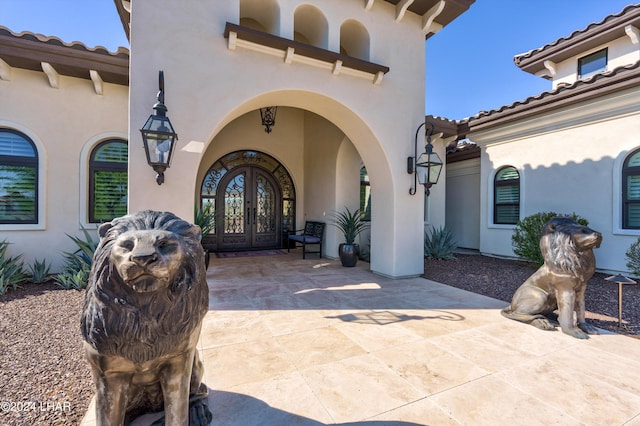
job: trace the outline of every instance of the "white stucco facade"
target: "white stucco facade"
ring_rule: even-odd
[[[336,258],[341,236],[330,224],[334,212],[361,207],[360,169],[366,167],[371,197],[371,226],[360,238],[375,273],[397,278],[420,275],[423,271],[423,239],[425,226],[444,226],[445,180],[425,198],[422,186],[410,196],[413,176],[407,173],[407,158],[413,156],[415,131],[424,121],[425,40],[466,10],[473,1],[451,3],[435,0],[395,3],[391,1],[272,0],[192,1],[185,4],[166,0],[115,3],[131,45],[114,52],[26,32],[18,34],[0,26],[0,129],[18,133],[32,142],[37,153],[38,218],[27,225],[8,215],[0,226],[3,239],[10,242],[9,255],[22,255],[27,266],[37,259],[47,259],[53,273],[62,271],[65,252],[77,249],[69,236],[81,237],[84,228],[93,235],[101,219],[91,218],[92,156],[99,144],[111,139],[128,143],[127,211],[167,210],[189,220],[203,199],[204,184],[217,162],[241,151],[271,158],[291,181],[295,196],[293,222],[283,223],[276,247],[285,244],[287,230],[300,229],[307,220],[327,222],[322,256]],[[156,185],[155,173],[147,164],[140,129],[153,111],[160,69],[164,75],[165,106],[179,138],[164,184]],[[259,108],[278,106],[276,124],[268,135],[261,124]],[[445,142],[435,137],[434,149],[444,159]],[[278,186],[275,171],[270,181]],[[422,151],[422,131],[418,145]]]
[[[575,213],[589,220],[589,226],[603,234],[603,244],[595,251],[599,270],[626,271],[625,252],[640,234],[637,230],[623,230],[621,221],[622,163],[627,154],[640,146],[640,90],[636,88],[592,101],[571,106],[497,128],[491,131],[473,133],[468,136],[481,146],[480,209],[480,252],[503,256],[514,256],[511,241],[514,225],[495,225],[492,218],[494,177],[496,170],[504,166],[514,166],[520,174],[520,218],[536,213],[553,211],[564,214]]]
[[[413,153],[413,132],[424,119],[424,37],[419,16],[407,14],[400,22],[394,22],[396,8],[385,2],[376,2],[369,11],[358,1],[347,2],[283,0],[260,9],[242,8],[243,12],[257,12],[251,18],[257,21],[277,10],[274,26],[265,21],[261,26],[276,28],[276,36],[292,38],[300,8],[313,8],[315,15],[326,18],[326,43],[329,50],[340,51],[341,23],[357,21],[366,29],[370,39],[369,61],[387,66],[391,69],[379,82],[374,75],[350,75],[311,61],[288,61],[270,48],[230,46],[230,40],[224,36],[226,22],[238,23],[250,17],[241,15],[241,2],[192,1],[187,8],[182,4],[165,0],[156,2],[133,2],[131,11],[130,116],[130,212],[148,208],[172,211],[183,217],[189,217],[198,198],[200,178],[218,157],[238,149],[252,149],[267,153],[280,160],[294,178],[297,196],[297,227],[301,228],[305,220],[328,220],[329,213],[346,207],[358,208],[359,164],[365,164],[370,178],[372,195],[371,270],[393,277],[420,275],[423,270],[423,198],[407,193],[413,179],[406,172],[406,158]],[[167,112],[179,136],[179,145],[163,186],[156,185],[145,159],[138,127],[144,123],[155,100],[158,70],[164,70]],[[267,135],[260,124],[258,109],[270,105],[280,106],[274,131]],[[326,256],[335,256],[337,243],[334,229],[327,228]],[[443,212],[432,215],[444,223],[444,205],[437,204]]]
[[[97,94],[91,80],[59,76],[57,88],[52,87],[46,75],[42,72],[13,68],[9,80],[0,79],[0,127],[17,131],[31,139],[37,148],[38,162],[38,224],[0,225],[0,239],[10,243],[9,252],[12,256],[23,255],[24,264],[31,264],[35,259],[46,260],[52,265],[52,271],[59,271],[63,262],[63,251],[72,251],[77,248],[67,235],[82,235],[81,226],[96,229],[85,221],[88,199],[86,187],[89,162],[87,153],[99,143],[107,139],[127,140],[128,126],[128,115],[126,107],[128,96],[128,87],[116,84],[103,83],[103,94]]]

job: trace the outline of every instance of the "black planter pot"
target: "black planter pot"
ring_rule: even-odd
[[[343,266],[348,267],[352,267],[356,266],[358,260],[359,252],[359,244],[350,244],[340,243],[339,246],[339,257]]]

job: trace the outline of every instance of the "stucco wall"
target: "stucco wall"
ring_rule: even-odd
[[[0,225],[1,238],[10,242],[9,253],[13,255],[23,254],[25,263],[30,264],[35,259],[45,259],[52,264],[52,272],[59,272],[63,263],[62,251],[73,251],[76,247],[66,235],[82,236],[81,225],[86,225],[86,212],[87,194],[84,182],[87,178],[88,158],[81,156],[82,150],[88,151],[100,141],[110,138],[127,139],[127,109],[128,87],[104,83],[104,95],[96,95],[91,80],[60,76],[59,88],[52,88],[45,73],[13,68],[11,81],[0,80],[0,127],[18,130],[32,139],[37,146],[40,165],[39,223],[35,225]]]
[[[480,249],[480,159],[476,158],[448,164],[446,172],[446,227],[454,233],[459,248]]]
[[[578,78],[578,60],[583,57],[607,47],[607,67],[606,71],[610,71],[616,68],[637,62],[640,58],[640,53],[636,45],[632,44],[631,40],[627,35],[612,42],[602,45],[590,50],[574,56],[561,62],[556,65],[556,74],[553,78],[553,88],[557,87],[558,84],[563,83],[573,84]]]
[[[539,212],[577,213],[588,220],[592,228],[603,233],[603,244],[596,251],[597,267],[603,270],[626,271],[625,251],[638,238],[640,232],[621,229],[621,164],[627,153],[640,146],[640,90],[636,89],[618,93],[598,100],[566,108],[480,133],[468,135],[482,146],[481,167],[481,252],[505,256],[514,256],[510,241],[514,226],[492,224],[493,180],[495,171],[502,166],[509,165],[516,167],[520,173],[521,185],[520,218]]]
[[[368,12],[358,0],[349,2],[283,0],[279,2],[281,36],[288,37],[293,27],[292,20],[297,6],[311,3],[323,12],[329,24],[328,47],[337,47],[341,23],[350,18],[365,24],[371,39],[371,61],[389,66],[391,70],[377,86],[372,80],[348,75],[332,75],[330,70],[302,63],[285,63],[282,57],[243,48],[230,50],[223,35],[225,22],[239,23],[238,1],[218,2],[196,0],[185,3],[159,0],[152,2],[132,2],[130,115],[133,141],[140,141],[138,129],[151,112],[157,90],[157,72],[164,69],[168,114],[181,140],[164,185],[156,186],[141,149],[130,153],[131,208],[173,209],[177,214],[187,217],[192,214],[195,192],[183,189],[195,188],[204,150],[225,126],[241,115],[267,105],[290,106],[310,111],[324,118],[341,130],[360,153],[370,175],[373,198],[386,201],[373,204],[371,268],[376,272],[395,277],[418,275],[423,271],[422,251],[423,207],[421,198],[408,195],[410,180],[406,173],[406,157],[413,152],[413,132],[424,119],[424,40],[419,17],[409,14],[400,22],[394,23],[395,7],[385,2],[376,2]]]

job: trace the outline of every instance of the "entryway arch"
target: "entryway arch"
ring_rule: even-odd
[[[216,225],[214,231],[203,239],[203,243],[207,249],[218,251],[264,249],[281,247],[285,239],[286,233],[295,226],[295,190],[291,176],[285,167],[271,155],[255,150],[238,150],[225,155],[214,162],[205,175],[200,186],[200,209],[208,206],[216,215]]]

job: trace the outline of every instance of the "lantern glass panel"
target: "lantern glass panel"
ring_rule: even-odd
[[[176,136],[172,126],[168,118],[163,116],[153,115],[147,121],[141,130],[143,137],[148,163],[151,165],[158,165],[169,166],[171,162]]]
[[[416,162],[416,171],[420,184],[436,184],[442,169],[443,164],[438,154],[433,152],[429,153],[426,152],[421,154]]]

